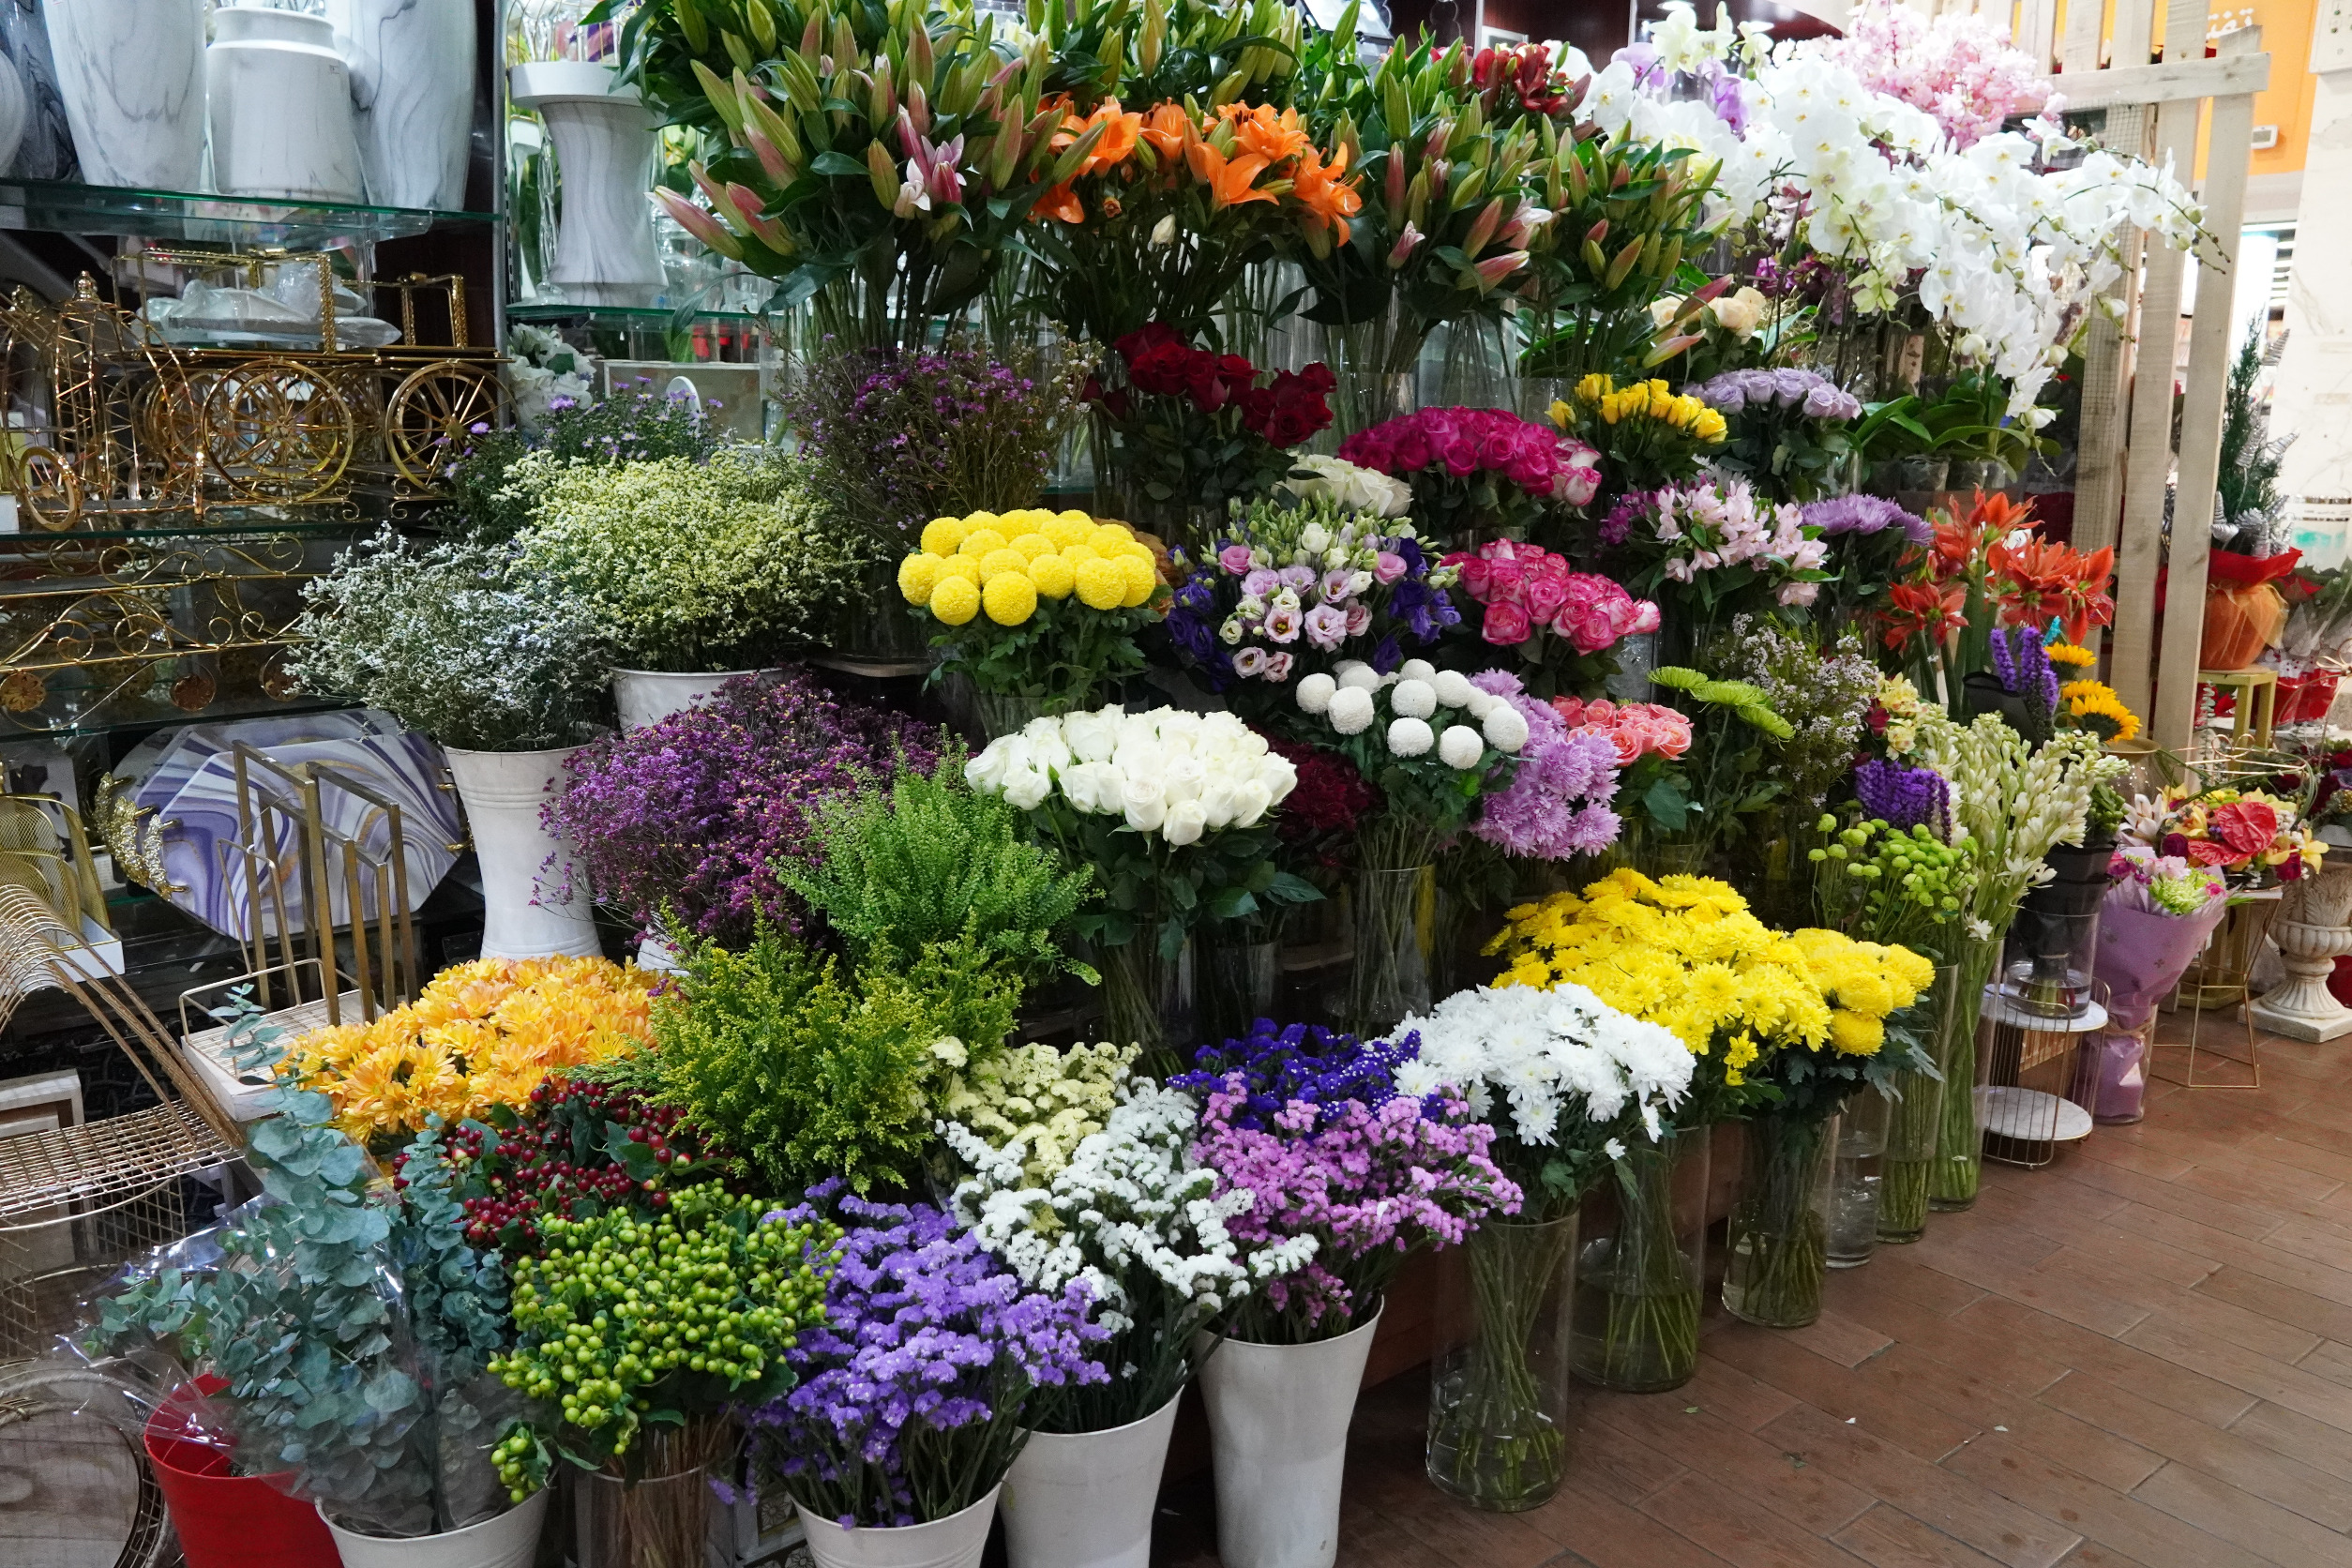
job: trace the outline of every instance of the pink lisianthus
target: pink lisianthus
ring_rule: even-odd
[[[1234,576],[1244,576],[1250,571],[1252,565],[1252,555],[1248,547],[1239,544],[1229,544],[1218,552],[1219,564],[1228,574]]]

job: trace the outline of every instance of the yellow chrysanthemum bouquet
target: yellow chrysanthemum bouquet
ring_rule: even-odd
[[[557,957],[533,960],[480,959],[445,969],[413,1002],[365,1023],[354,1022],[314,1031],[298,1040],[277,1069],[280,1077],[332,1098],[339,1123],[355,1141],[404,1137],[424,1127],[430,1115],[452,1123],[499,1106],[522,1106],[549,1073],[597,1063],[638,1050],[651,1042],[650,998],[660,977],[596,957]]]
[[[1145,663],[1135,635],[1165,613],[1169,598],[1161,578],[1159,553],[1123,522],[1099,522],[1084,512],[1032,509],[933,520],[923,531],[919,548],[898,565],[898,587],[909,605],[942,626],[933,642],[948,655],[941,670],[962,669],[981,692],[1017,712],[1055,714],[1099,705],[1108,685],[1140,671]]]

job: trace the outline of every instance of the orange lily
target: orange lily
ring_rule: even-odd
[[[1114,168],[1133,156],[1143,121],[1143,114],[1123,112],[1117,98],[1108,98],[1089,116],[1069,115],[1049,144],[1057,153],[1067,149],[1098,123],[1108,127],[1073,177],[1083,177]]]
[[[1296,109],[1285,110],[1278,117],[1268,105],[1247,108],[1230,103],[1220,111],[1233,125],[1237,140],[1245,152],[1263,158],[1268,165],[1278,164],[1309,149],[1311,141],[1300,123]]]
[[[1351,230],[1347,219],[1362,209],[1363,202],[1352,182],[1343,180],[1349,155],[1345,146],[1338,148],[1329,165],[1322,163],[1317,151],[1310,146],[1302,156],[1295,171],[1293,195],[1305,210],[1305,221],[1310,227],[1333,229],[1336,244],[1348,244]]]
[[[2114,615],[2114,601],[2104,590],[2113,573],[2114,551],[2110,546],[2087,556],[2068,546],[2032,535],[2013,546],[2004,539],[1996,541],[1987,551],[1988,570],[2002,604],[2004,618],[2013,625],[2044,626],[2053,619],[2060,621],[2070,641],[2081,641],[2090,625],[2107,625]]]
[[[1916,638],[1924,638],[1932,646],[1968,624],[1960,611],[1965,599],[1965,589],[1956,583],[1940,588],[1931,583],[1904,583],[1890,588],[1888,606],[1880,611],[1883,643],[1892,651],[1901,651]]]
[[[1039,197],[1033,210],[1038,216],[1055,219],[1066,223],[1075,224],[1085,221],[1085,207],[1074,190],[1071,182],[1065,181],[1051,188]]]
[[[1139,136],[1159,158],[1164,167],[1171,165],[1182,156],[1188,138],[1198,134],[1194,123],[1180,104],[1164,101],[1140,117]]]

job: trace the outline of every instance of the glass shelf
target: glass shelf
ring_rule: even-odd
[[[355,705],[347,700],[297,697],[280,701],[255,693],[224,699],[192,712],[177,710],[163,702],[109,703],[109,709],[134,711],[103,712],[84,721],[55,728],[27,726],[19,722],[16,716],[0,713],[0,741],[34,741],[59,742],[254,716],[289,716],[347,709]]]
[[[592,324],[635,325],[649,324],[664,325],[679,318],[679,312],[667,307],[624,307],[538,303],[507,306],[507,319],[530,323],[586,321]],[[716,322],[757,323],[761,319],[751,313],[697,309],[686,314],[691,323]]]
[[[495,214],[253,199],[198,193],[150,191],[52,181],[0,179],[0,229],[130,235],[173,240],[272,246],[314,250],[342,241],[365,244],[419,234],[441,224],[494,222]]]

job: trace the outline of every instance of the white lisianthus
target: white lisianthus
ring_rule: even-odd
[[[1370,691],[1361,686],[1348,686],[1340,688],[1333,697],[1328,706],[1328,716],[1334,731],[1343,736],[1360,733],[1371,724],[1377,711]]]
[[[1387,731],[1386,741],[1389,751],[1395,756],[1411,758],[1426,754],[1435,743],[1435,734],[1428,723],[1421,717],[1407,716],[1393,719]]]
[[[1438,739],[1440,759],[1449,766],[1459,770],[1471,768],[1477,764],[1485,753],[1485,743],[1479,731],[1468,726],[1456,724],[1448,727]]]
[[[1395,715],[1425,719],[1435,711],[1437,704],[1436,691],[1426,680],[1415,677],[1403,678],[1389,690],[1390,708]]]

